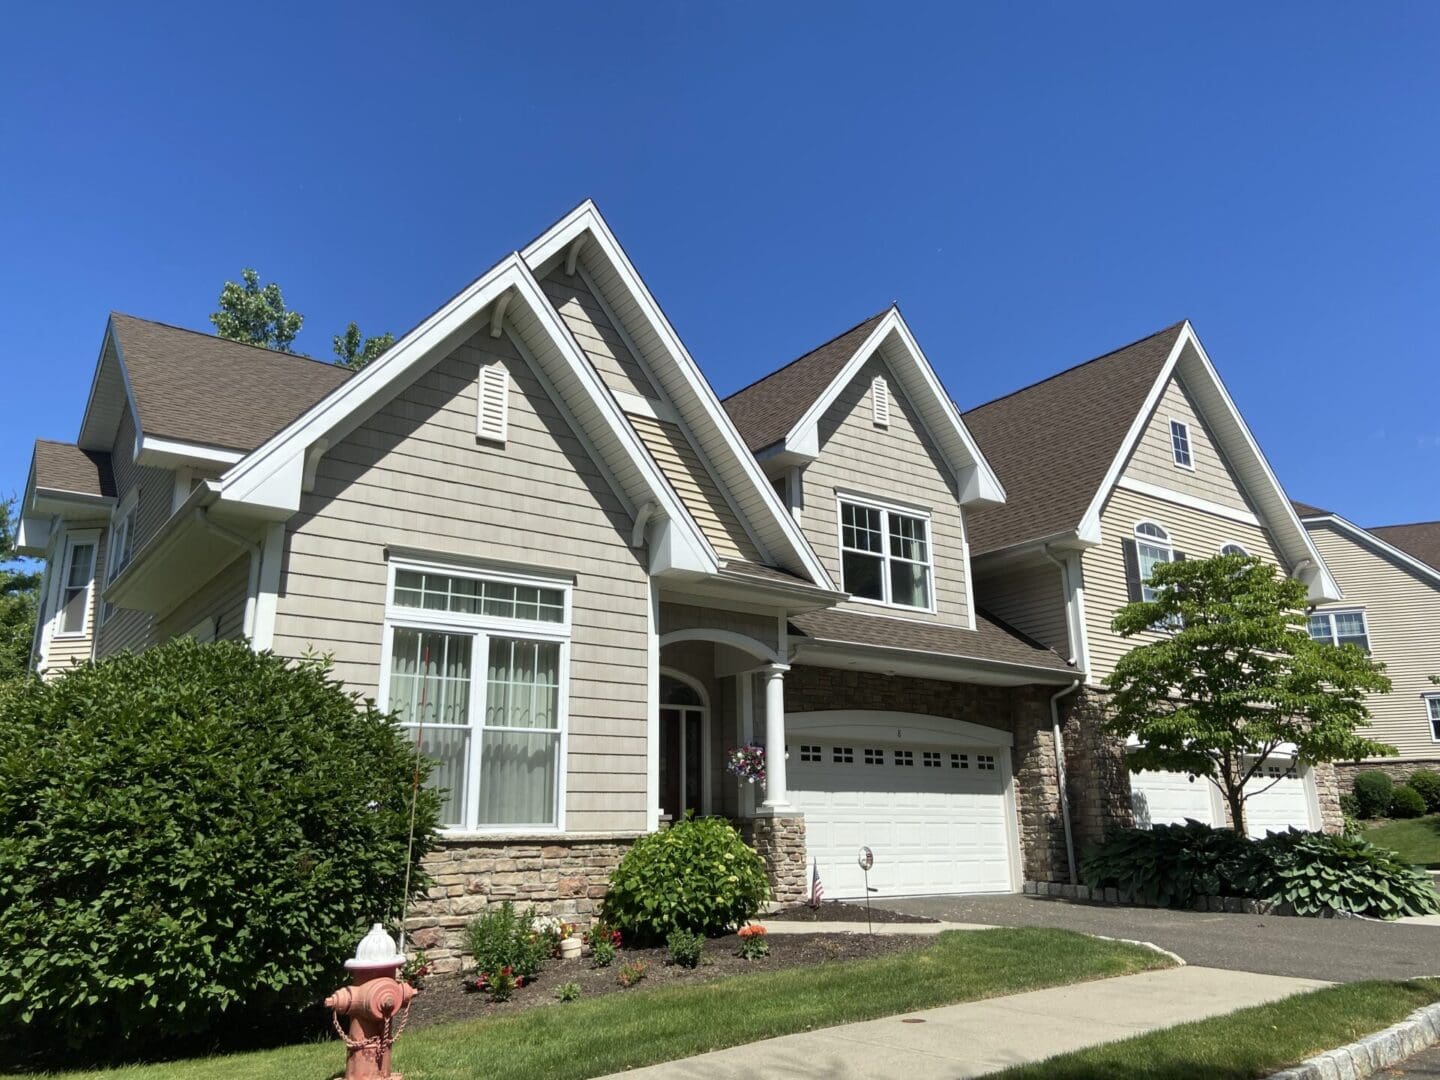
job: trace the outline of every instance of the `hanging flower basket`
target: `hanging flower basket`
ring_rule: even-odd
[[[759,781],[762,785],[766,782],[765,749],[762,745],[752,743],[731,749],[728,753],[727,766],[728,771],[743,781],[753,784]]]

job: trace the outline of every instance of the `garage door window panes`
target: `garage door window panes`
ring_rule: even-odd
[[[842,581],[844,589],[856,597],[902,607],[929,610],[931,606],[932,557],[928,537],[928,520],[923,516],[882,506],[840,501]]]
[[[992,771],[996,768],[994,756],[989,755],[976,755],[976,768],[983,771]]]
[[[884,765],[884,751],[879,749],[869,748],[864,749],[864,763],[867,765]]]
[[[896,750],[893,755],[893,762],[896,767],[913,767],[914,763],[914,756],[912,751],[904,750]]]
[[[384,699],[425,755],[438,763],[428,783],[444,790],[440,823],[450,829],[553,828],[559,825],[563,701],[567,659],[567,589],[557,586],[421,569],[397,568],[386,618],[388,658]]]
[[[1337,645],[1353,644],[1364,651],[1369,652],[1368,631],[1364,611],[1341,611],[1312,614],[1309,618],[1308,627],[1311,638]]]
[[[853,764],[854,760],[854,752],[853,748],[847,747],[835,747],[832,751],[832,759],[835,764]]]
[[[970,769],[969,754],[959,754],[951,753],[951,768]]]

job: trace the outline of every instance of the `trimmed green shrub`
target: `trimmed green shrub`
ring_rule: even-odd
[[[51,682],[24,680],[0,695],[0,955],[0,1023],[38,1039],[133,1045],[210,1031],[225,1011],[248,1021],[300,1009],[343,980],[343,964],[370,923],[399,916],[405,879],[413,757],[409,742],[387,716],[343,689],[319,663],[293,663],[234,642],[204,644],[184,637],[152,649],[75,668]],[[428,885],[418,861],[431,848],[439,798],[423,789],[417,804],[412,889]]]
[[[1426,801],[1419,791],[1408,785],[1402,785],[1395,788],[1392,797],[1390,812],[1390,816],[1394,818],[1416,818],[1424,815],[1426,811]]]
[[[1180,825],[1158,825],[1151,829],[1118,830],[1086,853],[1082,863],[1082,877],[1090,888],[1113,887],[1142,904],[1166,907],[1187,907],[1199,896],[1224,895],[1226,883],[1236,875],[1247,851],[1247,841],[1228,829],[1217,830],[1192,820]]]
[[[1440,913],[1440,898],[1426,873],[1407,864],[1394,853],[1360,840],[1293,830],[1274,834],[1254,843],[1254,854],[1250,864],[1249,895],[1277,903],[1290,904],[1301,915],[1319,914],[1328,908],[1387,919],[1403,916]]]
[[[1353,788],[1359,817],[1366,819],[1380,818],[1388,816],[1394,788],[1393,780],[1385,772],[1378,770],[1369,770],[1356,775],[1353,784]]]
[[[1421,769],[1412,774],[1407,781],[1408,785],[1420,794],[1424,801],[1426,811],[1430,813],[1440,813],[1440,774],[1433,770]]]
[[[627,940],[662,941],[671,931],[679,929],[710,937],[738,926],[757,913],[770,895],[763,862],[729,823],[717,817],[683,820],[662,831],[641,837],[623,858],[611,876],[603,907],[604,922],[624,932]]]
[[[549,940],[535,929],[536,911],[533,906],[526,909],[523,914],[517,914],[512,903],[508,900],[471,921],[466,927],[467,947],[474,960],[478,971],[489,976],[492,981],[506,969],[513,975],[528,977],[535,974],[552,949]]]
[[[684,930],[674,930],[667,937],[667,949],[670,962],[677,966],[692,969],[698,966],[702,957],[705,939],[700,935]]]

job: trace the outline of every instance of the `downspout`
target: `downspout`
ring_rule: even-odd
[[[261,542],[249,540],[240,534],[211,520],[206,509],[202,507],[196,511],[199,521],[206,530],[239,546],[249,554],[246,602],[244,612],[242,630],[247,642],[253,641],[254,636],[262,554]]]
[[[1078,691],[1083,682],[1077,677],[1069,686],[1050,696],[1050,709],[1062,821],[1064,831],[1069,881],[1072,885],[1078,884],[1078,878],[1068,794],[1064,744],[1059,713],[1060,700]],[[1071,655],[1066,662],[1072,667],[1076,667],[1075,646],[1078,642],[1076,620],[1072,618],[1071,592],[1068,566],[1050,553],[1049,545],[1041,546],[1042,555],[1060,570],[1065,601],[1067,633],[1071,643]]]

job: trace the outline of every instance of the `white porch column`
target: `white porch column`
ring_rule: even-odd
[[[789,666],[774,664],[766,668],[763,674],[765,685],[766,797],[762,805],[767,812],[790,810],[786,772],[784,719],[785,715],[784,688],[784,676]]]

